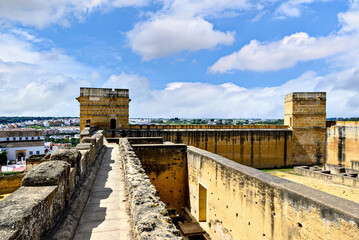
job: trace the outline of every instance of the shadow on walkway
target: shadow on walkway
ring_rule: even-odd
[[[79,240],[102,239],[100,240],[119,239],[127,239],[127,235],[126,233],[129,227],[128,220],[128,215],[125,206],[125,195],[124,191],[122,169],[119,161],[118,150],[118,146],[114,144],[107,144],[107,149],[93,186],[86,206],[75,234],[74,239]],[[123,238],[119,238],[122,234]]]

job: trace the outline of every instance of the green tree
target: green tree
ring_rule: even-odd
[[[3,166],[7,164],[7,152],[6,151],[2,151],[1,153],[0,151],[0,165]]]

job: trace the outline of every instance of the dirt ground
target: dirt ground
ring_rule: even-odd
[[[344,198],[355,202],[359,203],[359,189],[335,184],[328,183],[317,179],[309,178],[294,174],[294,171],[287,170],[283,171],[279,170],[268,170],[264,172],[266,172],[275,176],[279,177],[295,182],[326,192],[330,194]]]

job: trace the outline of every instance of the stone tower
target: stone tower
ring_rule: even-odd
[[[125,129],[129,128],[129,102],[130,102],[128,89],[117,89],[113,90],[108,88],[80,88],[80,95],[77,99],[80,104],[80,131],[82,131],[85,127],[87,123],[99,129]]]
[[[285,96],[284,111],[284,124],[289,126],[293,130],[292,155],[292,161],[293,165],[310,165],[323,163],[325,156],[326,126],[326,92],[294,92]]]

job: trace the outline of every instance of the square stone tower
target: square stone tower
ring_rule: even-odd
[[[285,96],[284,102],[284,124],[289,126],[293,130],[292,157],[293,165],[310,165],[323,163],[325,156],[326,126],[326,92],[294,92]]]
[[[85,127],[87,123],[99,129],[129,129],[129,102],[130,102],[128,89],[117,89],[113,90],[108,88],[80,88],[80,95],[77,99],[80,104],[80,131],[82,131]]]

